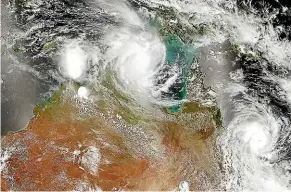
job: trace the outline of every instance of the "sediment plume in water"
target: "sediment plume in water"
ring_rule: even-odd
[[[284,191],[290,190],[290,162],[291,86],[291,45],[288,39],[288,28],[275,22],[279,16],[290,14],[290,8],[281,3],[272,10],[261,11],[251,4],[222,0],[190,1],[132,1],[90,1],[86,3],[73,3],[65,9],[65,4],[49,1],[47,3],[35,2],[26,6],[46,7],[42,9],[33,9],[40,19],[17,18],[21,21],[27,19],[26,34],[21,36],[36,46],[24,47],[36,63],[45,58],[51,63],[51,78],[58,82],[70,82],[65,97],[74,98],[77,106],[66,105],[66,114],[57,105],[52,105],[54,111],[36,106],[36,112],[41,118],[35,117],[29,124],[29,129],[16,134],[28,150],[28,156],[22,155],[20,160],[16,155],[26,152],[11,134],[4,138],[3,166],[4,174],[14,171],[9,166],[16,167],[15,181],[9,180],[7,174],[1,177],[5,185],[4,189],[40,189],[63,190],[98,188],[110,190],[114,187],[137,190],[170,190],[174,189],[207,190],[261,190]],[[188,89],[194,87],[185,98],[183,107],[173,114],[167,110],[168,106],[178,104],[169,97],[159,101],[160,92],[169,92],[169,88],[177,82],[180,70],[170,69],[162,85],[157,86],[156,80],[167,61],[167,48],[163,40],[163,35],[178,35],[183,43],[192,45],[199,54],[192,63],[193,82],[204,82],[202,88],[193,84],[190,78]],[[31,185],[25,185],[27,181],[17,171],[28,167],[23,166],[26,158],[30,161],[29,168],[44,160],[38,170],[41,172],[49,167],[57,173],[60,179],[74,178],[68,186],[47,185],[45,179],[52,179],[50,175],[43,177],[39,173],[27,172],[38,175],[34,178],[29,175]],[[58,23],[49,37],[44,34],[49,26],[36,25],[44,21]],[[42,152],[42,148],[56,150],[57,158],[41,157]],[[21,66],[25,70],[29,70],[39,76],[47,73],[35,67]],[[96,114],[102,112],[92,122],[84,120],[84,114],[91,115]],[[164,27],[160,30],[149,24],[155,18]],[[68,20],[55,9],[70,10]],[[63,171],[58,165],[58,158],[67,160]],[[213,104],[218,106],[222,116],[222,127],[220,127],[219,114]],[[41,140],[40,148],[34,148],[33,139]],[[57,143],[56,148],[47,148],[51,140]],[[52,20],[44,10],[49,10],[56,20]],[[210,96],[215,97],[216,102],[208,102]],[[46,104],[55,104],[53,96]],[[206,106],[200,106],[197,101],[210,104]],[[63,27],[64,21],[68,23],[69,30]],[[8,148],[13,139],[15,148]],[[45,125],[54,127],[50,132]],[[63,35],[53,39],[61,31]],[[67,120],[62,123],[61,114]],[[69,121],[72,117],[81,121]],[[22,141],[22,133],[28,140]],[[58,59],[49,59],[56,54]],[[101,139],[108,138],[109,144]],[[205,93],[207,87],[213,90]],[[164,182],[159,181],[161,177],[165,178]],[[58,124],[52,125],[52,119]],[[74,143],[66,142],[68,138]],[[53,10],[50,5],[56,5]],[[80,140],[84,143],[78,146]],[[58,116],[54,115],[57,110]]]

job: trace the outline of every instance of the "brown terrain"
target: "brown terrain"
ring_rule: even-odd
[[[2,137],[2,158],[1,191],[14,190],[48,190],[52,191],[71,190],[94,190],[98,189],[107,190],[179,190],[178,186],[181,181],[188,181],[191,190],[215,189],[219,181],[219,174],[217,162],[215,155],[215,136],[218,129],[213,117],[213,109],[204,108],[194,103],[188,103],[184,105],[183,111],[176,114],[165,113],[165,119],[153,120],[145,126],[142,122],[135,125],[130,125],[116,114],[116,110],[111,113],[96,108],[90,111],[80,110],[81,103],[77,100],[63,93],[52,97],[50,102],[46,103],[45,107],[36,106],[34,110],[34,117],[25,129]],[[84,117],[83,113],[88,113]],[[135,132],[131,130],[140,130]],[[127,136],[129,131],[131,135]]]

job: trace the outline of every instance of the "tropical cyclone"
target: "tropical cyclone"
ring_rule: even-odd
[[[169,110],[170,102],[159,103],[157,99],[152,97],[150,90],[154,88],[156,73],[166,61],[166,47],[160,36],[175,35],[164,28],[160,32],[145,21],[123,1],[103,1],[99,4],[94,2],[46,1],[11,1],[10,7],[14,12],[17,21],[25,32],[16,39],[13,48],[15,52],[33,60],[32,67],[41,70],[37,71],[54,89],[49,96],[40,101],[34,109],[34,115],[26,128],[18,132],[8,134],[2,137],[1,170],[2,190],[95,190],[99,189],[106,190],[122,189],[127,190],[176,190],[180,187],[186,190],[202,190],[219,189],[220,173],[215,139],[221,127],[219,110],[215,107],[205,107],[192,100],[185,100],[176,113]],[[182,44],[178,33],[173,40]],[[191,58],[188,63],[188,68],[192,63]]]
[[[3,136],[3,149],[1,154],[2,190],[111,190],[115,189],[134,190],[170,190],[174,189],[189,190],[267,190],[282,191],[290,188],[290,56],[290,42],[284,40],[290,33],[289,27],[286,23],[289,10],[282,6],[274,9],[266,9],[261,17],[259,12],[246,4],[245,9],[239,9],[242,5],[235,1],[214,0],[172,1],[129,1],[138,9],[138,13],[124,1],[73,1],[61,0],[41,1],[30,0],[26,1],[10,1],[17,23],[24,32],[16,35],[16,39],[11,47],[19,68],[29,71],[49,84],[52,91],[34,109],[35,116],[24,130]],[[282,25],[273,22],[280,16],[286,17],[286,22]],[[22,65],[22,60],[25,56],[28,65]],[[221,110],[216,107],[217,102]]]

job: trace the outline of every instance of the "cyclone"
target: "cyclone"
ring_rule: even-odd
[[[219,0],[193,0],[189,1],[175,0],[168,1],[156,0],[130,0],[115,1],[95,0],[75,2],[52,1],[44,2],[30,0],[25,5],[23,14],[17,15],[20,10],[10,2],[10,10],[18,16],[15,22],[22,26],[23,32],[15,32],[16,37],[12,37],[15,44],[9,45],[14,51],[6,51],[4,56],[12,62],[10,71],[23,71],[33,77],[45,91],[41,90],[41,101],[36,103],[45,110],[47,103],[54,103],[54,96],[60,89],[76,100],[80,114],[74,119],[83,120],[89,113],[93,120],[96,113],[104,118],[104,124],[128,140],[120,151],[134,151],[134,155],[125,157],[126,161],[141,157],[167,162],[149,168],[155,167],[154,171],[145,172],[138,187],[151,186],[163,186],[163,181],[155,180],[150,184],[145,183],[152,178],[156,179],[161,174],[165,175],[165,183],[176,174],[181,174],[175,181],[176,190],[187,191],[191,190],[264,191],[291,191],[291,86],[291,55],[290,30],[284,21],[278,22],[279,18],[285,17],[290,19],[290,5],[279,1],[275,4],[254,3],[249,1]],[[102,151],[94,147],[98,153],[98,166],[94,165],[94,175],[102,173]],[[0,169],[6,170],[5,163],[9,157],[8,149],[3,152],[3,162]],[[170,165],[180,161],[182,168],[171,169]],[[4,74],[4,91],[8,86]],[[81,162],[85,168],[90,167],[87,162]],[[194,136],[183,131],[195,131]],[[88,156],[96,159],[92,151]],[[105,105],[108,113],[102,111]],[[161,187],[156,189],[173,190]],[[161,134],[167,135],[158,139]],[[209,134],[213,128],[215,133]],[[201,138],[206,139],[199,144]],[[63,14],[60,10],[66,10]]]

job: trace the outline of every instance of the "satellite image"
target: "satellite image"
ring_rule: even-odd
[[[1,155],[0,159],[1,181],[1,191],[216,191],[271,191],[278,192],[291,191],[291,1],[285,0],[1,0]]]

